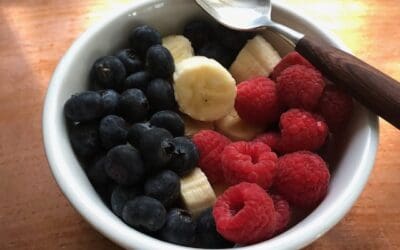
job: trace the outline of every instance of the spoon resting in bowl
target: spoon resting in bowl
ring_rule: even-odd
[[[355,99],[373,112],[387,121],[400,130],[400,83],[373,67],[350,54],[332,46],[325,44],[320,44],[305,35],[298,32],[286,26],[272,21],[271,16],[272,5],[270,0],[196,0],[197,4],[201,6],[204,10],[220,23],[232,29],[245,31],[266,28],[281,35],[285,40],[293,45],[296,51],[306,58],[328,78],[346,89]]]

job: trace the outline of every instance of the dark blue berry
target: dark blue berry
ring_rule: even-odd
[[[141,190],[137,187],[133,186],[134,187],[129,187],[117,185],[113,190],[111,194],[110,200],[111,206],[112,211],[119,217],[122,217],[122,211],[125,205],[129,200],[133,200],[136,197],[141,194]]]
[[[230,29],[224,26],[220,25],[218,25],[215,32],[218,41],[225,47],[237,53],[238,52],[243,48],[247,41],[247,40],[251,38],[256,33],[238,31]]]
[[[133,146],[137,148],[139,148],[140,144],[140,139],[145,132],[151,128],[151,125],[148,123],[136,123],[131,126],[128,131],[127,138],[128,142]]]
[[[195,145],[189,138],[185,137],[177,137],[175,138],[166,140],[167,144],[171,145],[170,146],[170,150],[171,158],[169,165],[171,169],[179,175],[183,176],[190,172],[191,170],[195,168],[198,163],[199,159],[199,154],[197,149]]]
[[[165,78],[167,79],[172,77],[172,75],[175,70],[175,66],[173,58],[171,54],[168,49],[167,49],[161,45],[154,45],[148,49],[146,56],[146,67],[150,74],[156,77]]]
[[[151,119],[149,121],[151,125],[158,127],[167,129],[174,137],[181,136],[185,135],[184,134],[185,127],[184,122],[180,115],[175,112],[168,110],[163,110],[165,111],[160,111],[152,115]]]
[[[172,88],[171,84],[167,81],[159,78],[160,79],[155,79],[150,82],[147,89],[146,94],[147,97],[149,101],[150,107],[152,112],[154,112],[162,110],[171,110],[175,109],[176,105],[173,88]]]
[[[111,208],[110,198],[111,198],[112,191],[114,190],[115,186],[116,185],[112,182],[109,182],[111,183],[100,185],[94,185],[94,188],[97,193],[105,204],[110,208]]]
[[[148,101],[146,97],[142,91],[138,89],[128,89],[121,94],[119,105],[119,111],[122,117],[126,120],[132,123],[143,121],[147,118],[149,110],[149,105]]]
[[[150,47],[154,45],[161,44],[161,35],[158,31],[151,27],[146,25],[142,25],[144,26],[140,26],[133,29],[130,34],[129,39],[131,46],[135,52],[139,54],[142,58],[146,55],[147,51]]]
[[[108,115],[101,120],[99,128],[99,132],[101,141],[104,148],[108,149],[118,145],[126,144],[127,140],[127,137],[128,125],[124,119],[118,116],[114,115]]]
[[[108,176],[112,179],[117,183],[123,185],[133,185],[137,184],[141,182],[144,176],[144,167],[139,153],[134,147],[127,145],[120,145],[111,149],[107,154],[105,164],[105,170]]]
[[[189,246],[193,244],[195,240],[195,228],[196,226],[190,214],[186,210],[174,208],[168,212],[164,227],[160,230],[160,236],[162,240],[180,245]]]
[[[200,214],[196,221],[196,247],[203,248],[217,249],[218,248],[230,248],[234,244],[226,240],[217,232],[216,227],[215,221],[212,212],[212,208],[209,208]]]
[[[179,197],[180,193],[180,180],[179,176],[174,173],[173,171],[169,170],[165,170],[150,178],[145,182],[144,189],[146,195],[154,198],[160,201],[165,207],[169,207],[175,203]]]
[[[91,123],[81,123],[73,125],[70,131],[70,141],[75,153],[80,156],[84,158],[94,156],[101,148],[101,144],[98,131],[98,123],[93,122]]]
[[[149,73],[145,71],[140,71],[133,74],[132,74],[126,78],[124,84],[124,88],[125,90],[128,89],[136,88],[141,90],[144,92],[145,92],[149,83],[151,79],[151,77]]]
[[[103,113],[104,117],[106,115],[116,114],[117,112],[119,101],[120,96],[116,91],[109,89],[107,90],[101,90],[97,92],[101,95],[103,106]]]
[[[98,118],[102,116],[103,112],[103,105],[101,96],[99,93],[92,91],[84,91],[84,92],[71,96],[67,101],[64,106],[64,113],[67,118],[72,121],[77,122],[84,122],[93,120]]]
[[[190,40],[191,44],[195,51],[196,51],[207,43],[213,40],[214,35],[212,26],[208,23],[204,21],[195,20],[188,23],[184,28],[183,35]]]
[[[170,132],[162,128],[154,128],[156,127],[150,129],[143,133],[140,139],[140,146],[139,148],[145,163],[146,171],[149,174],[154,174],[163,168],[166,167],[171,159],[171,151],[172,149],[170,144],[166,143],[166,139],[172,139],[173,137]]]
[[[105,171],[104,162],[105,164],[105,156],[101,156],[92,163],[87,170],[87,174],[89,179],[94,186],[106,185],[107,184],[111,182],[111,180],[108,176]]]
[[[127,74],[132,74],[137,72],[143,69],[145,67],[144,66],[141,60],[138,55],[136,55],[133,49],[126,49],[119,51],[116,55],[124,65],[126,70]]]
[[[235,58],[235,54],[229,49],[223,46],[218,42],[212,42],[206,44],[197,51],[197,55],[203,56],[214,59],[217,61],[226,68],[229,68]]]
[[[101,86],[108,89],[114,89],[120,91],[122,88],[123,81],[125,80],[127,74],[124,65],[117,57],[113,56],[106,56],[100,58],[96,60],[91,70],[91,76],[92,80]]]
[[[125,222],[129,225],[141,231],[146,232],[153,232],[157,231],[161,229],[165,223],[166,217],[166,210],[162,204],[157,200],[153,198],[145,196],[140,196],[132,200],[128,201],[125,205],[122,211],[122,217]]]

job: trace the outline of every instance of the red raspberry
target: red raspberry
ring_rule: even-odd
[[[227,240],[240,244],[251,244],[266,240],[272,236],[275,232],[276,218],[274,205],[272,200],[266,192],[261,187],[256,184],[253,184],[244,182],[227,189],[222,195],[218,197],[213,209],[213,214],[216,224],[217,231]]]
[[[257,77],[250,80],[240,83],[237,87],[237,94],[235,102],[235,108],[237,112],[241,119],[251,124],[259,125],[264,126],[274,122],[279,119],[280,111],[280,106],[278,102],[278,98],[276,88],[276,84],[271,80],[266,77]]]
[[[292,109],[281,115],[280,121],[281,135],[281,139],[278,144],[277,148],[280,153],[288,153],[303,150],[315,151],[319,149],[324,143],[328,135],[328,128],[324,120],[321,116],[314,114],[308,112],[303,110],[297,109]]]
[[[335,85],[328,85],[325,89],[320,100],[319,105],[319,110],[322,115],[325,119],[327,123],[329,128],[332,132],[336,132],[340,131],[349,120],[351,116],[353,108],[353,99]]]
[[[288,225],[290,221],[291,217],[291,211],[289,205],[289,203],[280,196],[278,195],[270,195],[273,200],[275,209],[276,211],[276,232],[274,233],[278,234],[284,231]]]
[[[321,73],[314,69],[301,65],[294,65],[284,70],[277,79],[277,89],[280,101],[285,105],[290,108],[302,108],[308,110],[313,110],[315,109],[322,94],[325,84],[322,77]]]
[[[239,142],[231,143],[230,145],[226,146],[221,156],[221,162],[225,180],[228,184],[236,184],[244,181],[247,182],[256,183],[264,188],[269,188],[272,184],[275,174],[277,157],[275,153],[271,151],[269,146],[260,142],[245,142],[241,141]]]
[[[274,182],[274,187],[277,192],[293,205],[302,208],[311,209],[317,206],[322,201],[326,194],[330,178],[328,167],[324,160],[316,154],[306,151],[297,152],[285,155],[279,158],[278,163],[278,172]]]
[[[261,142],[267,144],[273,151],[277,151],[279,142],[280,140],[280,134],[276,132],[267,132],[256,137],[253,141],[254,142]]]
[[[271,74],[271,79],[275,80],[278,78],[282,71],[283,71],[287,68],[294,65],[301,65],[305,66],[309,68],[314,68],[314,66],[306,59],[297,52],[295,51],[286,55],[274,68],[272,73]]]
[[[221,166],[221,154],[224,149],[231,141],[224,136],[212,130],[201,130],[192,137],[192,140],[196,145],[199,152],[200,159],[199,160],[199,166],[204,172],[208,178],[211,183],[216,183],[224,181],[223,172]]]

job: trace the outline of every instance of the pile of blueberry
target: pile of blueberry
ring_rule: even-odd
[[[204,247],[219,247],[230,246],[216,231],[211,209],[207,210],[195,221],[187,211],[181,208],[179,201],[180,189],[180,178],[190,172],[198,163],[199,155],[195,144],[188,138],[184,136],[184,123],[178,112],[171,81],[175,68],[173,59],[169,51],[161,45],[161,34],[149,26],[145,25],[133,29],[130,35],[130,48],[122,50],[115,55],[102,57],[95,61],[90,72],[91,90],[75,94],[65,103],[64,112],[68,125],[71,144],[85,169],[89,179],[103,200],[117,216],[127,224],[140,231],[166,241],[182,245]],[[190,32],[190,24],[186,31]]]
[[[240,32],[229,29],[221,25],[214,26],[209,23],[202,20],[194,20],[186,25],[182,34],[189,39],[196,55],[203,56],[214,59],[226,68],[228,69],[235,59],[240,50],[241,50],[247,41],[253,37],[256,34],[252,32]]]

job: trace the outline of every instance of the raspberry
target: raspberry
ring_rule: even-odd
[[[308,110],[314,110],[318,103],[320,97],[321,97],[325,84],[322,75],[317,70],[301,65],[294,65],[284,70],[277,79],[277,88],[279,99],[283,104],[290,108],[302,108]]]
[[[224,136],[212,130],[201,130],[192,137],[192,140],[196,146],[199,152],[200,159],[199,160],[199,166],[203,171],[206,175],[208,179],[211,183],[216,183],[224,181],[224,177],[223,172],[221,166],[221,154],[225,147],[230,144],[230,140]]]
[[[247,244],[256,243],[270,238],[275,233],[276,220],[274,204],[272,200],[266,192],[258,185],[244,182],[227,189],[222,195],[218,197],[213,209],[213,215],[216,223],[217,231],[227,240],[240,244]]]
[[[325,89],[320,100],[319,105],[319,110],[322,115],[325,119],[327,123],[329,128],[332,132],[336,132],[340,131],[349,120],[351,116],[353,108],[353,103],[352,98],[343,91],[337,87],[333,85],[328,85]]]
[[[309,68],[314,68],[314,66],[306,59],[297,52],[294,51],[286,55],[274,68],[272,73],[271,74],[271,79],[276,80],[279,76],[283,70],[284,71],[287,68],[294,65],[301,65],[305,66]]]
[[[271,185],[276,172],[276,164],[277,158],[276,154],[272,152],[269,146],[260,142],[236,142],[226,146],[221,156],[221,162],[225,180],[228,184],[236,184],[244,181],[247,182],[256,183],[264,188],[269,188]]]
[[[314,151],[320,148],[324,143],[327,137],[328,133],[328,128],[324,120],[321,116],[314,114],[308,112],[303,110],[297,109],[292,109],[281,115],[280,121],[281,135],[281,139],[278,144],[277,148],[280,153],[288,153],[297,151],[301,150],[305,150]]]
[[[263,134],[262,134],[257,137],[252,141],[255,142],[261,142],[267,144],[273,151],[277,151],[279,142],[280,140],[280,134],[276,132],[268,132]]]
[[[276,232],[274,233],[278,234],[284,231],[288,225],[290,221],[291,217],[291,211],[288,202],[278,195],[270,195],[273,200],[276,213]]]
[[[265,77],[257,77],[250,80],[240,83],[237,87],[237,94],[235,102],[235,108],[241,119],[251,124],[264,126],[273,123],[279,119],[280,111],[280,106],[278,102],[278,98],[276,88],[276,84],[271,80]]]
[[[307,209],[312,209],[318,205],[326,195],[330,177],[329,171],[327,165],[321,157],[308,151],[301,151],[285,155],[279,158],[278,163],[278,169],[276,177],[274,181],[274,189],[290,203],[295,206]]]

